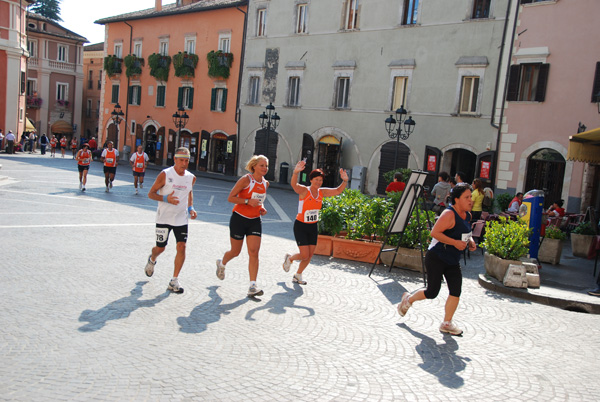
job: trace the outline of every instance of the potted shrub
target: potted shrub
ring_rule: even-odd
[[[484,265],[486,273],[500,281],[503,281],[507,269],[510,264],[521,265],[519,259],[527,254],[529,250],[529,238],[531,230],[523,220],[513,221],[505,218],[501,218],[497,221],[490,221],[486,223],[485,238],[481,245],[487,249],[484,258]]]
[[[544,237],[540,245],[538,256],[538,261],[553,264],[557,264],[560,262],[564,241],[566,238],[566,233],[562,232],[558,227],[550,226],[546,228]]]
[[[508,193],[504,193],[497,195],[495,198],[495,204],[500,212],[506,211],[508,208],[511,201],[514,197],[512,196]]]
[[[330,198],[323,199],[323,201],[318,228],[319,232],[317,244],[314,254],[321,255],[331,256],[332,252],[332,241],[333,237],[339,234],[343,227],[344,222],[342,217],[335,205],[335,201]]]
[[[137,76],[141,75],[142,71],[142,67],[144,66],[145,62],[143,58],[139,58],[135,55],[131,54],[124,58],[124,63],[126,67],[126,76],[128,77]]]
[[[150,75],[164,82],[168,80],[169,73],[170,71],[171,57],[162,55],[157,53],[152,53],[148,58],[148,62],[150,69]]]
[[[572,252],[574,256],[586,258],[588,257],[588,253],[592,244],[594,237],[595,233],[590,222],[582,222],[570,233],[571,239]]]
[[[429,222],[435,223],[435,213],[432,211],[425,211],[420,208],[419,211],[413,210],[411,217],[402,235],[397,234],[390,236],[385,247],[387,249],[394,248],[399,246],[397,254],[390,252],[383,252],[380,258],[384,264],[390,266],[394,260],[394,267],[401,267],[421,272],[423,268],[422,260],[423,254],[427,249],[431,240]],[[391,221],[392,215],[390,215],[387,224]]]

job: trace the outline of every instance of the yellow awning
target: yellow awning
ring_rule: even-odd
[[[595,129],[576,134],[569,137],[569,145],[568,149],[567,160],[577,161],[591,163],[600,163],[600,127]]]
[[[68,134],[73,133],[73,128],[71,124],[63,120],[57,120],[51,127],[51,132],[55,134]]]
[[[28,132],[35,132],[37,131],[33,123],[27,118],[26,119],[26,126],[25,131]]]
[[[335,137],[331,135],[329,135],[322,137],[319,141],[319,143],[326,144],[330,144],[339,145],[340,143],[340,141]]]

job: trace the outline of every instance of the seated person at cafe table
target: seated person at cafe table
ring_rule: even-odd
[[[513,213],[518,213],[523,199],[523,194],[522,192],[518,192],[514,198],[512,200],[509,205],[509,207],[507,211]]]

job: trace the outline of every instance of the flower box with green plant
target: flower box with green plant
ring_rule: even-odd
[[[140,58],[135,55],[131,54],[124,58],[124,63],[126,67],[126,77],[139,76],[142,72],[142,68],[145,64],[144,58]]]
[[[43,102],[42,98],[39,98],[33,95],[28,95],[26,99],[27,105],[28,107],[37,108],[41,107]]]
[[[586,258],[590,258],[590,249],[592,245],[595,233],[593,228],[590,222],[582,222],[570,233],[571,240],[572,252],[574,256]]]
[[[168,81],[169,73],[170,73],[171,57],[162,55],[157,53],[152,53],[148,58],[148,62],[150,69],[150,75],[164,82]]]
[[[538,261],[553,264],[558,264],[561,258],[564,240],[566,239],[566,233],[562,232],[558,227],[550,226],[545,229],[545,233],[538,252]]]
[[[69,105],[69,101],[64,100],[60,99],[57,100],[57,105],[64,107],[68,107]]]
[[[184,78],[189,77],[195,77],[195,70],[199,59],[197,55],[193,54],[189,54],[186,52],[180,52],[173,56],[173,63],[175,70],[175,76]]]
[[[509,264],[521,264],[519,259],[528,254],[530,241],[529,237],[532,231],[523,220],[514,221],[502,217],[497,221],[490,221],[486,223],[485,239],[480,245],[486,249],[484,264],[487,273],[502,282]]]
[[[114,55],[109,55],[104,58],[104,70],[107,75],[111,77],[122,72],[122,64],[123,60]]]
[[[216,78],[222,78],[227,79],[230,75],[230,70],[233,60],[233,53],[226,53],[219,50],[217,51],[210,51],[207,55],[208,68],[208,73],[209,77]]]

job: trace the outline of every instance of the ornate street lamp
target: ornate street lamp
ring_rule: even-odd
[[[268,153],[270,141],[270,133],[271,129],[275,130],[279,124],[280,118],[275,111],[275,107],[270,103],[266,107],[266,111],[261,113],[259,117],[260,126],[267,131],[266,144],[266,156],[269,157]],[[273,170],[269,170],[268,176],[272,176]]]
[[[120,124],[123,119],[124,114],[120,105],[117,103],[114,108],[114,109],[111,113],[113,122],[117,127],[117,144],[115,144],[115,148],[117,148],[118,147],[119,139]]]
[[[407,112],[401,104],[401,107],[395,111],[396,118],[392,115],[385,120],[385,126],[389,136],[392,139],[396,138],[396,142],[394,165],[394,169],[396,169],[397,165],[398,148],[400,138],[404,141],[407,140],[414,130],[415,122],[412,118],[412,116],[406,118]],[[395,127],[398,122],[397,128]]]
[[[176,146],[175,148],[179,147],[179,142],[181,131],[186,125],[189,119],[189,117],[185,111],[184,107],[179,107],[177,111],[177,112],[172,115],[174,125],[178,128],[178,133],[176,141]]]

